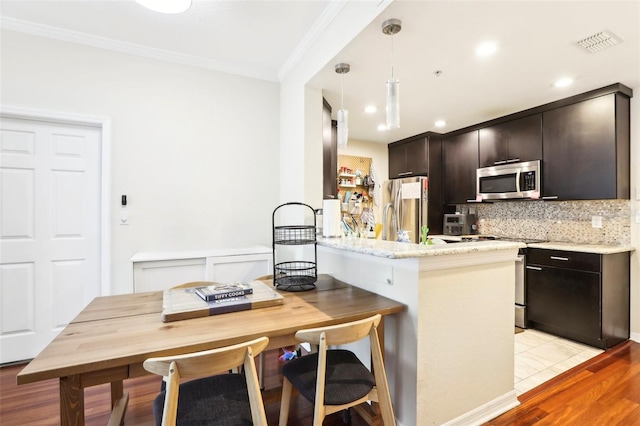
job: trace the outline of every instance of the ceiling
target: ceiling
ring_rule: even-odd
[[[610,1],[416,1],[396,0],[310,81],[309,85],[320,89],[335,111],[341,106],[341,83],[344,88],[344,108],[349,110],[349,139],[388,143],[427,131],[447,132],[618,82],[640,91],[640,0]],[[56,1],[1,0],[2,28],[19,31],[272,81],[280,81],[348,0],[318,1],[288,0],[229,1],[196,0],[187,12],[177,15],[164,15],[146,10],[131,0],[93,1],[88,0]],[[378,125],[384,123],[385,83],[390,76],[393,61],[394,75],[400,82],[401,129],[377,131]],[[586,52],[577,46],[577,41],[606,30],[622,40],[619,44],[596,53]],[[478,58],[473,51],[479,43],[493,39],[498,45],[498,51],[490,57]],[[402,20],[402,30],[392,38],[381,32],[382,22],[390,18]],[[573,77],[575,84],[561,89],[553,87],[554,81],[563,76]],[[334,66],[340,62],[350,63],[351,71],[341,76],[335,73]],[[364,114],[364,107],[371,104],[379,108],[375,114]],[[439,118],[447,121],[446,127],[436,128],[433,122]]]

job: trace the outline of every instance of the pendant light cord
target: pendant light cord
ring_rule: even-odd
[[[344,77],[344,73],[342,73],[341,76],[341,109],[344,110],[344,94],[343,87]]]
[[[394,80],[394,36],[392,33],[391,38],[391,79]]]

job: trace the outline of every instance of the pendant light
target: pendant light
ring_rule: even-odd
[[[399,81],[394,78],[393,57],[393,36],[401,31],[401,21],[397,19],[390,19],[382,23],[382,32],[386,35],[390,35],[392,40],[391,53],[391,77],[387,82],[387,99],[386,106],[387,128],[390,129],[400,128],[399,99]]]
[[[341,109],[337,113],[337,143],[339,148],[346,148],[348,141],[348,111],[344,109],[344,94],[343,85],[344,75],[350,71],[350,65],[345,63],[339,63],[335,65],[335,72],[341,75]]]

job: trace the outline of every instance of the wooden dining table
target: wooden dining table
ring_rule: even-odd
[[[294,335],[298,329],[326,326],[361,319],[380,313],[384,316],[401,312],[406,308],[403,304],[337,280],[330,276],[320,275],[315,289],[301,292],[281,292],[285,302],[281,305],[165,323],[161,321],[163,292],[153,292],[97,297],[35,358],[17,376],[18,385],[55,378],[59,379],[60,407],[60,424],[65,425],[83,425],[85,420],[84,405],[84,388],[110,382],[112,411],[109,424],[118,425],[123,422],[129,395],[124,393],[123,380],[149,374],[142,366],[145,358],[192,352],[225,346],[265,336],[270,338],[268,349],[280,348],[297,344]],[[383,321],[379,332],[384,332]]]

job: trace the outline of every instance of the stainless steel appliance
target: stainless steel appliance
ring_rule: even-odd
[[[465,214],[457,213],[455,214],[445,214],[443,221],[443,234],[456,236],[465,235],[470,235],[475,234],[477,229],[476,224],[476,216],[473,214]]]
[[[515,267],[516,271],[515,275],[515,326],[522,328],[527,328],[526,302],[525,270],[526,257],[525,255],[526,249],[520,249],[517,258]]]
[[[407,231],[410,242],[419,243],[420,239],[422,226],[427,226],[428,200],[428,177],[411,177],[390,180],[383,183],[382,190],[383,204],[383,223],[382,238],[395,241],[399,230]]]
[[[515,267],[515,326],[522,328],[527,328],[527,311],[526,288],[526,275],[525,273],[527,248],[520,248],[518,254]],[[526,244],[531,243],[535,243],[546,242],[546,240],[540,239],[520,238],[498,237],[493,237],[492,239],[507,241],[514,241],[521,242]]]
[[[539,159],[534,161],[511,163],[489,167],[479,168],[476,173],[477,181],[476,189],[478,198],[484,200],[520,199],[529,198],[535,199],[540,197],[541,189],[541,163]]]

